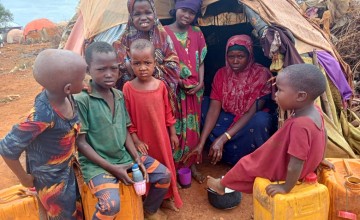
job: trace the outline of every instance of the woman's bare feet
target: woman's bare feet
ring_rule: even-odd
[[[180,210],[176,207],[173,199],[164,199],[161,206],[163,208],[169,209],[174,211],[179,212]]]
[[[211,189],[220,195],[224,195],[225,193],[225,187],[221,184],[220,180],[221,180],[220,178],[216,179],[210,176],[207,176],[207,187]]]
[[[204,177],[197,169],[195,164],[194,164],[190,166],[192,177],[200,184],[204,183],[205,179],[205,175]]]
[[[158,209],[157,212],[154,213],[150,213],[145,210],[144,211],[144,219],[147,220],[167,220],[167,215],[162,211],[160,210],[162,209]]]

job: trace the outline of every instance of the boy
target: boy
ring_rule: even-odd
[[[75,97],[79,107],[79,113],[82,126],[80,134],[77,142],[80,154],[79,158],[85,181],[87,182],[91,192],[98,198],[98,203],[92,219],[114,219],[120,210],[120,200],[118,190],[118,182],[119,180],[127,184],[133,184],[133,182],[126,173],[126,169],[130,168],[134,161],[138,164],[144,175],[151,183],[150,189],[144,203],[144,211],[146,219],[166,219],[165,214],[158,210],[170,184],[170,174],[167,168],[149,156],[139,156],[127,128],[131,123],[126,109],[122,92],[113,88],[119,76],[118,65],[116,61],[116,54],[112,46],[104,42],[94,42],[86,49],[85,58],[88,65],[87,71],[92,78],[90,83],[91,93],[84,91]]]
[[[269,196],[273,196],[279,193],[284,194],[290,192],[295,185],[297,181],[302,179],[308,174],[313,171],[321,164],[329,166],[325,160],[322,162],[326,145],[326,133],[322,116],[319,109],[314,106],[314,100],[324,92],[326,87],[326,80],[323,74],[318,68],[313,65],[307,64],[297,64],[284,68],[277,77],[276,82],[278,90],[275,95],[277,104],[284,110],[289,110],[294,111],[292,115],[278,131],[256,151],[243,158],[225,175],[223,179],[215,179],[209,176],[207,185],[218,193],[223,195],[225,187],[247,193],[252,193],[253,184],[256,177],[261,177],[276,181],[285,180],[284,184],[271,184],[266,187],[266,191]]]
[[[19,179],[22,185],[26,187],[35,187],[41,202],[46,210],[49,219],[69,219],[82,218],[82,214],[76,210],[76,200],[77,192],[74,172],[72,166],[75,150],[75,139],[79,129],[79,124],[76,110],[76,106],[71,94],[78,93],[82,90],[82,82],[85,76],[86,68],[86,64],[81,56],[69,51],[53,49],[48,49],[40,52],[35,61],[33,73],[35,80],[45,89],[37,96],[32,110],[26,121],[14,126],[11,131],[0,143],[0,153],[7,164]],[[27,166],[28,174],[22,167],[19,161],[19,157],[24,150],[26,151]]]

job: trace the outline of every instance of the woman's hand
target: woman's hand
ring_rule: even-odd
[[[170,134],[170,138],[172,150],[176,149],[179,145],[179,140],[176,134],[172,134],[171,136]]]
[[[322,168],[322,167],[326,169],[330,169],[334,171],[335,171],[335,167],[334,164],[329,161],[325,159],[323,159],[323,160],[320,164],[320,168]]]
[[[138,151],[141,152],[142,155],[147,155],[148,153],[148,149],[149,149],[148,145],[141,141],[137,141],[139,142],[135,143],[135,145]]]
[[[285,194],[289,192],[286,188],[285,183],[283,184],[272,184],[268,185],[265,189],[267,194],[272,197],[273,197],[277,194]]]
[[[185,164],[189,158],[193,157],[191,156],[196,156],[196,162],[198,165],[201,161],[202,163],[202,157],[203,145],[199,143],[198,144],[193,150],[189,152],[185,155],[182,157],[181,161]]]
[[[204,84],[204,82],[200,82],[197,86],[191,89],[190,89],[186,92],[188,95],[192,95],[196,94],[199,90],[203,88]]]
[[[226,140],[224,140],[224,135],[221,135],[213,142],[210,148],[209,155],[207,156],[211,157],[211,163],[214,165],[222,159],[222,154],[224,145],[226,142]]]

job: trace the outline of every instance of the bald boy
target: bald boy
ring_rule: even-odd
[[[49,219],[77,219],[82,218],[81,210],[76,211],[76,204],[79,194],[77,191],[74,172],[71,164],[74,158],[75,148],[75,139],[79,130],[79,122],[75,103],[72,94],[79,93],[82,89],[82,82],[85,76],[86,68],[86,63],[82,57],[70,51],[55,49],[48,49],[40,52],[35,61],[33,73],[35,80],[44,87],[43,91],[39,93],[35,99],[34,105],[30,113],[25,121],[13,126],[12,130],[8,134],[0,143],[0,154],[6,163],[19,179],[22,185],[29,187],[35,186],[37,192],[40,200],[46,210]],[[19,161],[19,157],[24,150],[26,153],[26,158],[27,172],[23,169]]]

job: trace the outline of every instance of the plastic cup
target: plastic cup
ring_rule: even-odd
[[[141,196],[145,194],[146,192],[146,180],[142,180],[144,181],[136,182],[134,184],[134,188],[137,194],[137,195]]]
[[[184,188],[187,188],[191,186],[191,170],[188,168],[180,168],[178,171],[178,177],[180,185]]]

